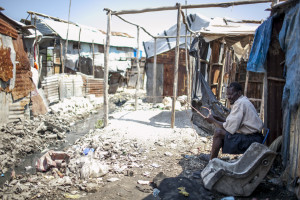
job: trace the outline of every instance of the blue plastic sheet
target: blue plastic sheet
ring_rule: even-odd
[[[284,88],[282,102],[282,106],[284,107],[288,105],[291,110],[298,110],[296,109],[299,105],[300,101],[300,41],[300,4],[299,1],[296,5],[286,12],[282,28],[279,34],[279,40],[281,47],[285,53],[286,83]]]
[[[260,25],[256,31],[254,39],[253,46],[252,46],[249,58],[247,65],[247,70],[250,71],[254,72],[263,73],[265,72],[265,63],[269,46],[271,38],[273,16],[270,16],[264,23]]]

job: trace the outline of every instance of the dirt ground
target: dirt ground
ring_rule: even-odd
[[[85,135],[63,151],[70,155],[70,160],[66,168],[60,168],[59,171],[51,169],[46,172],[41,172],[18,174],[12,174],[11,179],[0,188],[0,198],[5,199],[123,199],[221,199],[226,196],[205,189],[199,174],[205,167],[207,163],[199,158],[199,153],[209,153],[211,145],[212,136],[206,133],[194,125],[191,121],[191,110],[183,107],[176,112],[175,129],[170,128],[171,116],[171,111],[166,109],[167,106],[150,104],[142,101],[142,96],[139,101],[138,110],[134,111],[134,96],[132,90],[115,94],[110,100],[116,104],[115,111],[109,115],[109,126],[88,131]],[[280,180],[280,161],[276,161],[274,166],[264,180],[256,189],[250,197],[235,197],[235,199],[297,199],[295,195],[285,189]],[[185,186],[190,195],[186,197],[178,192],[177,187]],[[228,161],[236,158],[240,155],[226,155],[220,154],[220,158]],[[162,186],[158,196],[154,196],[156,184]],[[87,149],[94,149],[86,155],[82,153]],[[94,170],[101,165],[101,170]]]

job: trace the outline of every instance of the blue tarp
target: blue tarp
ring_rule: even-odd
[[[256,31],[254,39],[253,46],[252,46],[249,58],[247,65],[247,70],[250,71],[254,72],[263,73],[265,72],[265,65],[266,57],[268,50],[271,38],[272,26],[273,18],[271,15],[264,23],[260,25]]]
[[[300,38],[300,5],[299,1],[294,7],[292,7],[286,12],[281,30],[279,34],[279,41],[281,47],[285,53],[286,84],[285,84],[282,98],[283,118],[283,150],[282,148],[283,165],[287,166],[289,156],[290,140],[291,115],[293,112],[297,112],[300,101]]]
[[[282,105],[284,106],[289,105],[290,109],[296,110],[299,105],[300,101],[300,3],[298,3],[287,12],[286,12],[282,28],[279,34],[279,40],[281,47],[285,53],[286,80],[286,82],[283,93]]]

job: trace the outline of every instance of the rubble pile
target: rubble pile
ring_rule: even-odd
[[[80,97],[73,97],[69,99],[65,99],[57,104],[50,106],[50,114],[54,115],[56,119],[64,119],[69,121],[72,126],[76,121],[84,119],[84,118],[93,113],[98,113],[97,109],[98,109],[102,106],[103,102],[103,98],[97,98],[93,95],[89,95],[88,98]]]
[[[17,164],[20,158],[28,154],[32,153],[36,151],[41,151],[45,148],[59,142],[64,142],[65,135],[68,130],[69,132],[68,124],[61,120],[59,122],[53,119],[49,116],[41,116],[34,118],[34,120],[28,120],[16,122],[9,123],[4,126],[0,129],[0,168],[3,174],[11,167],[15,164]]]
[[[109,128],[92,130],[84,137],[77,140],[73,146],[69,148],[66,152],[70,157],[66,168],[54,168],[44,173],[37,172],[37,174],[29,176],[19,176],[14,178],[11,182],[7,182],[3,188],[3,196],[0,197],[6,199],[25,199],[34,193],[40,198],[54,198],[76,195],[82,197],[90,193],[96,192],[103,186],[110,182],[121,181],[125,176],[132,177],[138,174],[146,179],[155,176],[157,170],[161,170],[166,159],[158,159],[148,154],[154,154],[160,157],[164,157],[170,159],[174,156],[180,157],[180,153],[185,151],[186,144],[192,138],[188,135],[185,137],[178,137],[179,132],[174,130],[175,137],[169,140],[159,140],[152,142],[146,143],[138,138],[129,140],[124,134],[124,130]],[[172,167],[168,167],[167,171],[177,171],[181,169],[173,165]],[[141,187],[147,187],[142,184],[146,181],[139,180],[138,183]],[[146,185],[149,185],[149,181],[147,181]],[[181,152],[177,151],[181,148]]]
[[[26,155],[34,152],[41,151],[48,147],[64,141],[65,134],[70,131],[70,127],[76,123],[76,121],[84,119],[87,116],[92,113],[96,113],[99,108],[102,104],[102,98],[96,98],[92,96],[88,98],[79,97],[68,99],[63,99],[65,100],[49,107],[50,111],[46,115],[34,117],[32,120],[27,120],[5,124],[0,129],[0,172],[5,173],[10,168],[19,162],[20,158]]]

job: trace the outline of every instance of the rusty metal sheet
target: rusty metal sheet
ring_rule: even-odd
[[[11,53],[11,49],[10,48],[0,47],[0,78],[5,82],[7,82],[9,79],[13,78],[13,64],[11,60],[10,53]],[[1,43],[3,43],[2,41]]]
[[[47,113],[47,109],[43,101],[43,100],[39,94],[37,90],[36,90],[34,91],[33,91],[31,95],[32,107],[32,113],[34,116],[43,115]]]
[[[159,63],[163,63],[164,67],[163,77],[163,96],[173,96],[174,76],[174,67],[175,51],[174,49],[167,52],[161,54],[157,56],[158,58]],[[178,75],[177,92],[177,96],[186,95],[187,93],[187,78],[186,74],[185,57],[185,50],[180,48],[179,52],[179,56]]]
[[[31,78],[32,74],[29,60],[25,51],[24,52],[23,42],[20,35],[19,35],[17,39],[13,41],[14,48],[16,52],[16,62],[17,60],[16,67],[16,73],[15,86],[13,90],[12,91],[12,95],[14,100],[18,100],[19,99],[28,96],[29,92],[35,89],[35,85],[33,83]]]
[[[104,80],[102,79],[86,77],[82,76],[83,78],[84,83],[83,85],[85,92],[86,95],[91,94],[95,94],[96,98],[97,97],[103,96],[104,92]]]
[[[21,119],[22,121],[25,117],[25,107],[30,101],[29,94],[28,96],[17,101],[13,102],[10,103],[9,108],[9,122],[18,121]]]
[[[0,18],[0,33],[11,37],[15,39],[18,37],[18,34],[16,29],[7,22],[4,19]]]

